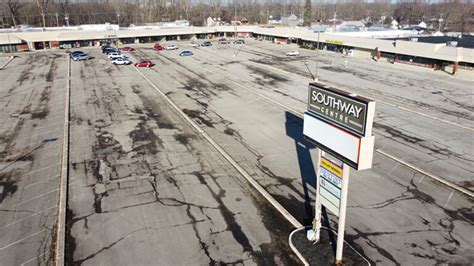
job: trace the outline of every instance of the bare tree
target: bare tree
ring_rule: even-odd
[[[36,0],[37,5],[41,15],[42,21],[42,25],[44,29],[46,27],[45,12],[46,9],[49,2],[49,0]]]
[[[12,21],[13,26],[16,27],[17,25],[16,21],[16,17],[18,13],[19,9],[25,5],[25,3],[22,3],[18,0],[7,0],[6,3],[11,15]]]

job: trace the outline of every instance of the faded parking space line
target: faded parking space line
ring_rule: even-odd
[[[25,240],[35,236],[49,229],[43,229],[39,231],[38,231],[23,238],[19,240],[12,242],[9,244],[3,247],[0,247],[0,252],[9,248],[24,241]]]
[[[36,260],[39,260],[37,259],[41,257],[46,253],[42,253],[38,255],[20,264],[20,266],[23,266],[27,264]]]
[[[0,227],[0,229],[2,229],[11,226],[15,224],[31,218],[49,210],[56,208],[56,206],[51,206],[51,207],[44,209],[40,211],[36,212],[33,214],[29,216],[25,217],[21,219],[16,220],[10,223]]]

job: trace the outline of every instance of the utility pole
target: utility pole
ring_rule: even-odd
[[[439,25],[439,26],[438,29],[439,27],[438,31],[441,32],[441,25],[443,21],[442,15],[441,13],[439,20],[438,19]]]
[[[67,13],[65,17],[66,25],[68,28],[69,26],[69,18]]]
[[[57,27],[59,27],[59,22],[58,13],[55,13],[56,20],[57,24]]]
[[[318,29],[317,36],[318,36],[317,39],[316,57],[316,63],[315,78],[315,82],[319,81],[318,80],[318,68],[319,56],[320,40],[320,31],[322,30]]]

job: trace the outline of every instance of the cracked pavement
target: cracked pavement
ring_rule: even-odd
[[[55,230],[58,207],[58,196],[61,150],[64,115],[65,86],[67,75],[67,56],[63,53],[35,53],[18,55],[4,70],[0,71],[0,237],[0,260],[2,265],[8,265],[33,264],[44,265],[51,262],[52,256],[51,250],[52,240]]]
[[[302,120],[254,93],[259,94],[302,112],[306,109],[307,85],[307,72],[301,60],[312,64],[309,52],[303,50],[302,58],[289,58],[284,56],[287,46],[249,40],[250,44],[241,49],[237,57],[233,57],[235,50],[232,46],[218,46],[193,49],[194,57],[182,59],[172,52],[156,52],[146,48],[136,49],[134,57],[150,59],[158,64],[156,68],[144,70],[145,74],[214,139],[243,167],[302,223],[311,224],[314,189],[314,167],[315,149],[301,138]],[[352,170],[346,235],[351,244],[373,262],[387,264],[402,264],[465,263],[471,260],[468,254],[474,250],[472,227],[472,199],[439,185],[428,178],[385,157],[375,153],[373,170],[357,172]],[[471,134],[467,131],[399,109],[385,103],[378,103],[375,122],[376,147],[471,190],[473,177],[473,155]],[[400,65],[374,64],[363,58],[348,58],[356,71],[349,80],[339,66],[344,58],[335,58],[331,52],[321,52],[320,79],[338,84],[367,96],[376,96],[384,102],[400,105],[424,113],[428,110],[435,117],[472,126],[471,113],[472,103],[446,106],[437,94],[431,94],[433,80],[456,87],[443,90],[445,94],[470,92],[466,89],[467,81],[454,79],[420,69],[406,74]],[[421,95],[422,105],[411,102],[414,93]],[[330,214],[331,224],[336,228],[337,219]],[[376,70],[379,76],[374,79],[369,73]],[[384,83],[367,84],[385,79]],[[396,86],[396,93],[391,91]]]
[[[176,114],[132,66],[112,66],[98,48],[83,48],[94,56],[92,60],[72,63],[70,130],[70,161],[67,224],[66,263],[70,265],[115,264],[119,265],[194,264],[296,264],[297,260],[288,247],[287,238],[292,227],[246,183],[234,168]],[[310,224],[313,209],[315,149],[302,139],[302,120],[282,107],[268,101],[263,96],[302,112],[306,109],[308,74],[304,61],[313,69],[314,53],[303,49],[299,58],[284,57],[290,46],[248,40],[236,57],[234,45],[217,45],[193,49],[194,56],[181,58],[176,51],[152,51],[151,44],[137,45],[131,56],[137,59],[151,59],[157,66],[140,70],[292,214],[303,224]],[[51,238],[56,220],[58,179],[64,100],[62,89],[65,83],[67,57],[64,53],[46,51],[21,55],[0,72],[4,84],[0,88],[0,222],[0,261],[10,264],[47,264],[50,258]],[[419,68],[381,62],[376,63],[362,57],[344,58],[324,50],[320,55],[319,79],[377,100],[375,124],[376,147],[429,172],[447,179],[469,190],[473,190],[473,139],[470,131],[421,115],[416,112],[469,127],[474,127],[472,95],[468,81]],[[376,153],[372,170],[351,173],[346,240],[375,264],[419,264],[468,263],[474,259],[473,201],[388,158]],[[330,223],[335,229],[337,219],[329,214]]]
[[[236,263],[253,264],[296,264],[295,256],[289,252],[287,236],[291,227],[277,214],[267,210],[269,206],[252,190],[232,167],[176,114],[169,107],[147,83],[130,68],[110,65],[97,54],[98,59],[72,65],[71,140],[71,159],[72,166],[68,207],[67,263],[71,265],[95,265],[100,263],[127,265],[152,265],[157,263],[165,265]]]

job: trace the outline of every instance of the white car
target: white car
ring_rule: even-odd
[[[300,56],[300,52],[297,50],[293,50],[288,52],[285,54],[288,56]]]
[[[111,59],[120,58],[126,57],[122,54],[117,52],[112,52],[114,53],[111,53],[107,56]]]
[[[190,43],[189,46],[194,47],[198,47],[201,46],[197,43]]]
[[[112,60],[112,64],[117,65],[128,65],[132,63],[127,57],[118,57],[113,59]]]
[[[176,45],[172,44],[168,45],[166,45],[165,48],[167,50],[175,50],[180,48]]]

